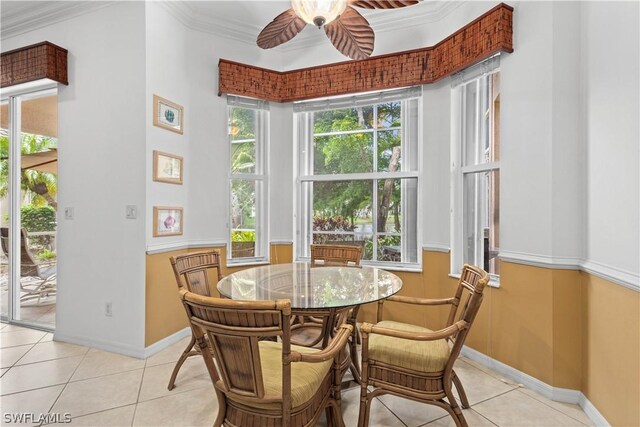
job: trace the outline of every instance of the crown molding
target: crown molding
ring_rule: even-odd
[[[5,39],[77,17],[114,4],[117,1],[52,1],[50,2],[44,2],[36,8],[32,5],[23,7],[17,7],[12,11],[2,13],[2,23],[0,31],[0,39]]]

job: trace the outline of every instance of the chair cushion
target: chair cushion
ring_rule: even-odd
[[[295,408],[309,401],[316,393],[332,366],[333,359],[318,363],[296,362],[291,364],[291,386],[292,408]],[[282,396],[282,347],[280,342],[260,341],[259,346],[264,387],[266,396]],[[253,403],[240,398],[230,396],[233,400],[237,400],[248,406],[267,409],[280,409],[280,403]],[[292,345],[290,350],[302,353],[314,353],[320,350],[300,346]]]
[[[422,372],[438,372],[443,370],[449,358],[450,352],[450,347],[445,339],[430,341],[417,341],[374,334],[369,334],[369,359],[396,366]],[[384,328],[412,332],[432,332],[431,330],[423,327],[392,321],[382,321],[375,325]]]

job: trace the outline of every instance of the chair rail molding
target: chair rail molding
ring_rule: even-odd
[[[576,257],[558,257],[521,252],[500,250],[499,257],[502,261],[544,268],[578,270],[596,276],[613,283],[635,291],[640,293],[640,274],[627,271],[619,268],[594,261]]]

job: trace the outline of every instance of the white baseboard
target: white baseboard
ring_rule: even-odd
[[[144,357],[147,358],[160,351],[177,342],[186,337],[191,336],[191,327],[186,327],[181,330],[175,333],[160,340],[149,346],[144,349]]]
[[[141,359],[145,359],[145,352],[143,348],[131,346],[116,342],[84,338],[67,335],[54,332],[54,341],[57,341],[69,343],[97,349],[124,355]]]
[[[578,404],[593,423],[597,426],[604,426],[608,427],[611,425],[607,421],[597,409],[587,398],[581,391],[577,390],[554,387],[540,380],[514,368],[469,347],[464,346],[461,352],[462,355],[504,376],[509,379],[530,389],[552,400],[567,403]]]
[[[186,337],[191,336],[191,331],[190,327],[186,327],[177,332],[143,349],[114,342],[77,337],[61,334],[54,331],[54,340],[83,346],[120,354],[141,359],[145,359],[175,343]]]

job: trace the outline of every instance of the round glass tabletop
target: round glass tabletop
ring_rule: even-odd
[[[360,267],[320,266],[313,267],[308,263],[293,263],[291,264],[279,264],[246,269],[226,276],[218,283],[217,288],[223,296],[236,300],[263,300],[290,299],[293,309],[315,309],[347,307],[377,301],[388,297],[398,292],[402,286],[402,280],[394,274],[374,267],[364,266]]]

